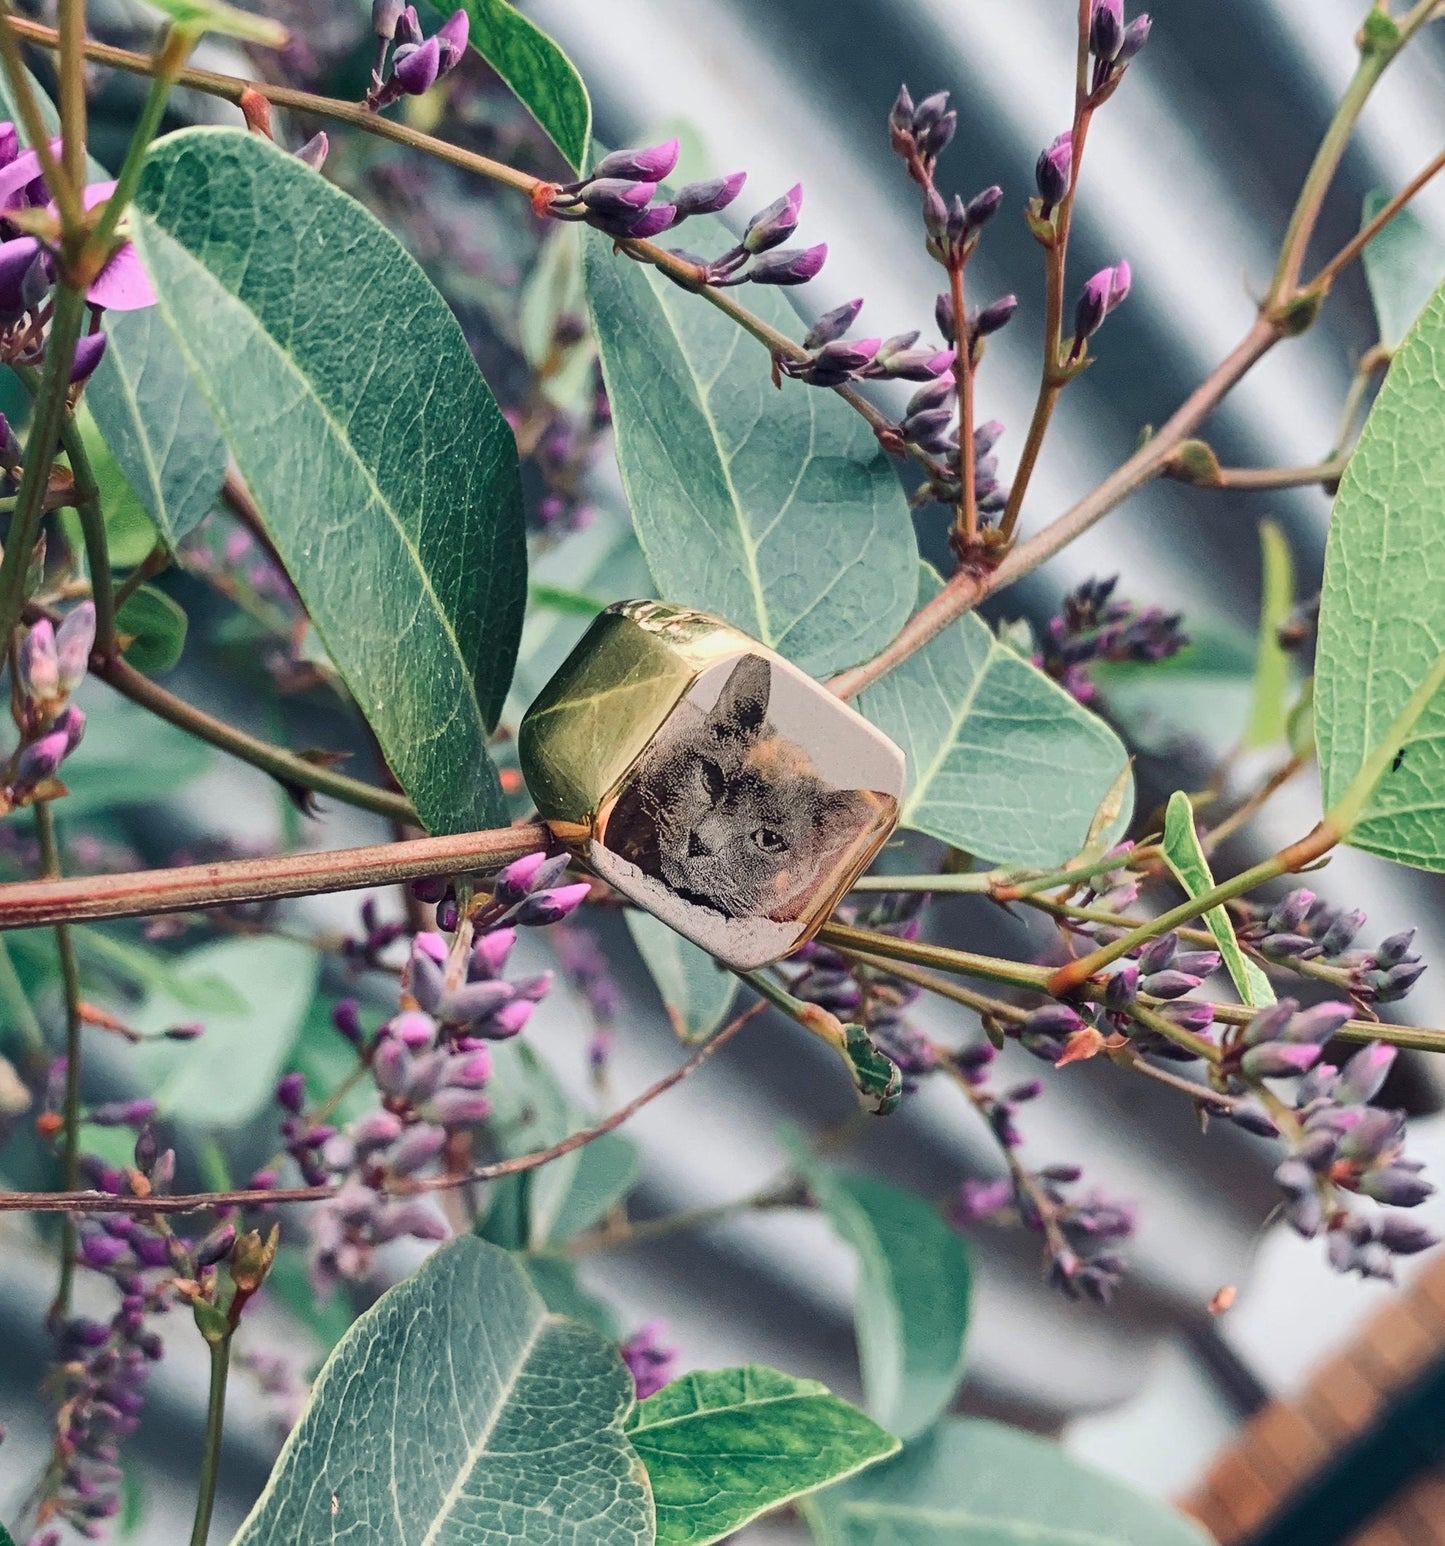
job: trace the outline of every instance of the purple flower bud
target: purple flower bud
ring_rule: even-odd
[[[414,1060],[408,1073],[404,1094],[408,1100],[415,1104],[428,1100],[442,1086],[450,1059],[445,1051],[438,1050],[426,1054]]]
[[[1434,1194],[1434,1186],[1416,1173],[1399,1166],[1389,1166],[1366,1173],[1359,1183],[1359,1191],[1384,1205],[1400,1207],[1415,1207]]]
[[[1055,139],[1040,155],[1036,164],[1036,183],[1041,200],[1047,210],[1061,202],[1069,191],[1072,167],[1072,132],[1067,131]]]
[[[74,351],[70,379],[72,385],[86,381],[98,366],[106,348],[106,333],[94,332],[77,339]]]
[[[1285,1040],[1295,1043],[1323,1043],[1335,1034],[1353,1015],[1352,1005],[1329,1001],[1292,1016],[1282,1036]]]
[[[1403,962],[1410,953],[1417,930],[1413,928],[1388,936],[1373,952],[1374,960],[1379,967],[1388,968]]]
[[[1146,13],[1137,18],[1126,27],[1116,58],[1118,64],[1125,64],[1139,53],[1147,43],[1152,26],[1151,17]]]
[[[1010,1204],[1013,1198],[1013,1186],[1009,1180],[1002,1178],[991,1181],[967,1180],[961,1183],[948,1210],[949,1219],[956,1229],[988,1218]]]
[[[1115,60],[1122,46],[1124,34],[1123,7],[1122,0],[1094,0],[1090,29],[1090,49],[1096,58],[1108,62]]]
[[[549,857],[540,852],[526,855],[505,867],[496,877],[493,886],[494,901],[508,907],[521,901],[535,890],[547,887],[566,870],[570,857],[564,853]]]
[[[469,18],[466,10],[458,9],[452,13],[435,34],[440,49],[440,73],[445,73],[454,67],[465,54],[469,36]]]
[[[1298,1012],[1299,1006],[1297,1000],[1283,999],[1274,1005],[1259,1011],[1243,1029],[1242,1040],[1246,1046],[1255,1046],[1278,1039],[1283,1035],[1293,1016]]]
[[[407,5],[402,8],[395,21],[393,34],[398,44],[419,44],[422,40],[422,32],[415,7],[411,5]]]
[[[746,180],[746,172],[738,172],[727,176],[685,184],[674,195],[673,200],[676,211],[676,222],[694,215],[716,213],[731,204],[741,190]]]
[[[747,223],[742,242],[743,251],[751,255],[760,254],[783,243],[797,226],[803,193],[802,187],[798,184],[753,216]]]
[[[96,616],[94,604],[88,600],[76,606],[66,615],[55,635],[55,647],[61,692],[68,693],[75,691],[84,679],[94,645],[96,629]]]
[[[410,1051],[418,1051],[432,1045],[436,1038],[437,1026],[430,1014],[419,1011],[403,1011],[388,1022],[387,1034],[394,1038]]]
[[[1317,1235],[1324,1222],[1323,1206],[1317,1192],[1313,1190],[1293,1197],[1287,1203],[1284,1210],[1285,1219],[1302,1238],[1311,1239]]]
[[[591,892],[590,882],[583,881],[534,894],[521,903],[515,915],[515,922],[520,926],[545,926],[562,920],[576,910]]]
[[[338,1001],[332,1012],[332,1023],[344,1038],[353,1045],[359,1045],[363,1038],[363,1033],[359,1016],[359,1005],[356,999],[349,998]]]
[[[127,1254],[128,1247],[124,1241],[101,1234],[87,1234],[82,1241],[79,1254],[81,1264],[95,1271],[106,1271]]]
[[[1126,962],[1116,968],[1106,981],[1104,1003],[1107,1009],[1118,1011],[1127,1008],[1134,1000],[1137,994],[1139,982],[1139,969],[1133,962]]]
[[[419,1170],[437,1158],[446,1144],[446,1134],[441,1128],[427,1124],[418,1124],[407,1129],[386,1155],[387,1166],[395,1175],[407,1175]]]
[[[372,1057],[372,1073],[376,1084],[385,1095],[400,1095],[405,1087],[411,1061],[410,1055],[399,1041],[391,1037],[386,1037],[379,1042]]]
[[[1205,950],[1197,951],[1181,952],[1176,956],[1174,964],[1176,969],[1190,974],[1201,980],[1209,976],[1218,969],[1221,963],[1221,958],[1218,952]]]
[[[1141,973],[1147,975],[1166,970],[1174,967],[1178,951],[1179,942],[1177,933],[1172,931],[1149,943],[1139,953],[1137,959]]]
[[[996,214],[1002,203],[1004,195],[1001,187],[994,185],[984,190],[969,201],[965,208],[965,224],[967,231],[971,234],[979,229]]]
[[[1084,1028],[1086,1022],[1071,1006],[1060,1003],[1050,1003],[1031,1012],[1023,1023],[1023,1030],[1064,1040]]]
[[[486,979],[465,984],[445,997],[442,1007],[442,1018],[449,1024],[468,1025],[491,1015],[518,995],[513,984],[497,979]],[[543,898],[557,893],[544,893],[539,897],[531,899],[523,905],[523,911],[541,902]]]
[[[1166,1017],[1181,1028],[1199,1035],[1208,1032],[1214,1023],[1213,1006],[1208,1002],[1192,1001],[1176,1001],[1165,1006],[1162,1012]]]
[[[1363,910],[1356,909],[1340,913],[1320,937],[1319,944],[1322,954],[1327,957],[1334,957],[1347,950],[1367,920],[1367,916]]]
[[[466,1089],[480,1089],[488,1083],[492,1074],[491,1056],[485,1046],[454,1058],[449,1066],[447,1081],[450,1086]]]
[[[981,309],[973,319],[971,330],[975,337],[986,337],[1002,329],[1013,318],[1018,306],[1018,299],[1014,294],[1008,294]]]
[[[647,208],[628,226],[627,235],[632,239],[646,240],[656,236],[669,228],[676,222],[676,207],[668,202]]]
[[[802,344],[804,348],[811,351],[842,338],[853,324],[864,305],[862,297],[847,302],[823,314],[806,334]]]
[[[377,1240],[388,1240],[407,1236],[418,1239],[438,1241],[448,1239],[450,1232],[447,1225],[436,1210],[418,1199],[410,1199],[389,1206],[374,1227]]]
[[[42,250],[37,238],[24,236],[0,243],[0,313],[16,318],[28,308],[25,290],[25,281]]]
[[[1334,1091],[1334,1098],[1344,1105],[1365,1104],[1379,1092],[1396,1058],[1396,1049],[1381,1043],[1372,1043],[1354,1054],[1345,1065]]]
[[[1267,1043],[1247,1049],[1242,1056],[1240,1066],[1245,1076],[1253,1080],[1288,1077],[1306,1072],[1319,1060],[1321,1048],[1311,1044]]]
[[[1338,1137],[1333,1133],[1324,1130],[1308,1133],[1296,1151],[1297,1157],[1316,1172],[1324,1172],[1333,1163],[1338,1153]]]
[[[805,283],[812,279],[823,267],[828,251],[827,244],[821,243],[806,249],[780,249],[768,253],[754,261],[744,277],[754,283],[790,286]]]
[[[486,1119],[490,1111],[490,1104],[486,1096],[462,1089],[445,1089],[436,1094],[427,1104],[427,1114],[429,1118],[445,1127],[457,1127],[472,1126]]]
[[[636,181],[620,178],[604,178],[591,182],[581,192],[581,197],[587,208],[603,215],[623,216],[636,214],[647,206],[656,192],[656,183],[649,181]]]
[[[1262,1104],[1251,1097],[1237,1101],[1225,1114],[1228,1119],[1246,1131],[1261,1137],[1272,1138],[1279,1136],[1279,1129]]]
[[[889,115],[889,128],[896,134],[911,135],[913,127],[914,104],[906,85],[901,87]]]
[[[390,40],[396,35],[398,22],[404,9],[402,0],[373,0],[371,17],[373,32],[377,37]]]
[[[398,45],[393,56],[392,84],[406,95],[422,95],[433,86],[441,69],[441,45],[434,35],[423,43]]]
[[[12,790],[17,795],[26,795],[42,782],[53,776],[68,750],[68,741],[64,732],[52,732],[24,747],[17,758]]]
[[[1097,333],[1103,322],[1127,297],[1131,284],[1131,272],[1126,261],[1097,273],[1086,283],[1076,309],[1075,328],[1076,340],[1084,340]]]
[[[62,712],[54,722],[53,731],[64,735],[66,739],[66,755],[70,754],[80,743],[83,738],[86,725],[86,717],[83,711],[71,703]]]
[[[675,168],[679,152],[679,140],[674,138],[667,142],[643,149],[620,150],[610,153],[597,163],[592,175],[600,179],[612,178],[657,183],[666,178]]]
[[[495,928],[477,939],[472,953],[471,970],[473,975],[496,976],[504,969],[507,958],[515,942],[516,936],[515,928]]]
[[[195,1252],[195,1262],[198,1269],[213,1265],[229,1255],[237,1236],[237,1232],[233,1224],[224,1223],[209,1233],[198,1245]]]
[[[329,153],[329,139],[325,131],[319,131],[295,152],[296,159],[317,172],[321,170]]]
[[[1403,962],[1391,968],[1380,982],[1374,986],[1374,997],[1378,1003],[1391,1002],[1404,997],[1427,968],[1423,962]]]
[[[1159,998],[1170,999],[1179,998],[1199,987],[1199,979],[1185,972],[1176,969],[1153,973],[1140,979],[1140,987],[1143,991]]]
[[[1391,1252],[1402,1255],[1412,1255],[1431,1248],[1439,1242],[1439,1237],[1433,1230],[1410,1219],[1387,1213],[1379,1220],[1379,1234],[1381,1243]]]
[[[520,1032],[530,1018],[535,1006],[532,1001],[518,998],[503,1007],[487,1021],[474,1027],[475,1033],[493,1040],[509,1039]]]
[[[423,1011],[430,1015],[438,1011],[445,992],[445,973],[442,966],[428,952],[414,945],[407,972],[406,985],[411,995]]]
[[[28,630],[19,646],[19,670],[21,690],[30,700],[47,701],[61,695],[58,663],[54,630],[48,619],[40,619]]]
[[[275,1091],[275,1099],[282,1108],[294,1114],[300,1114],[304,1108],[306,1095],[304,1074],[297,1072],[292,1072],[285,1075],[278,1081]]]

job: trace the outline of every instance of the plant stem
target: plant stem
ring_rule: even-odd
[[[224,1410],[230,1360],[231,1336],[227,1335],[209,1343],[210,1361],[209,1393],[203,1451],[198,1479],[198,1491],[190,1546],[206,1546],[209,1532],[218,1480],[224,1424]]]
[[[948,266],[955,335],[954,374],[959,403],[959,430],[957,534],[961,540],[960,553],[971,554],[977,539],[977,502],[975,485],[974,416],[974,378],[971,341],[965,309],[965,259],[960,256],[951,259]]]
[[[919,941],[904,940],[892,935],[837,923],[824,924],[817,936],[820,942],[843,951],[930,966],[955,974],[977,977],[1035,991],[1045,991],[1051,975],[1048,968],[960,951]]]
[[[1305,287],[1308,292],[1324,295],[1340,272],[1358,257],[1368,243],[1396,217],[1427,184],[1445,168],[1445,151],[1442,151],[1398,193],[1328,261]]]
[[[1338,482],[1348,463],[1348,456],[1338,455],[1323,462],[1307,466],[1267,468],[1220,468],[1217,477],[1211,481],[1195,486],[1242,491],[1265,491]]]
[[[65,180],[73,190],[82,189],[85,180],[86,112],[84,44],[86,29],[85,0],[59,0],[59,24],[60,42],[58,68],[62,146],[62,166]]]
[[[7,647],[23,607],[25,578],[44,511],[50,473],[68,409],[68,396],[74,352],[85,310],[84,296],[64,283],[58,289],[42,376],[36,400],[35,414],[27,440],[17,508],[10,525],[0,566],[0,647]]]
[[[317,853],[304,853],[130,873],[0,885],[0,931],[55,923],[137,916],[388,885],[435,875],[493,871],[517,858],[549,847],[553,839],[545,826],[535,823],[516,827]]]
[[[61,971],[66,1013],[66,1074],[63,1100],[62,1163],[66,1190],[75,1191],[79,1184],[80,1077],[82,1050],[82,1025],[80,977],[70,929],[65,923],[56,923],[55,936]],[[68,1316],[74,1275],[77,1233],[74,1221],[69,1215],[62,1224],[60,1270],[53,1314],[61,1320]],[[37,801],[34,810],[43,874],[50,879],[61,877],[60,855],[49,801]]]
[[[50,136],[28,71],[25,66],[19,45],[19,38],[27,36],[28,23],[16,15],[7,0],[0,0],[0,56],[18,115],[28,141],[38,158],[42,174],[59,208],[63,230],[72,237],[83,229],[83,216],[79,188],[64,175],[50,147]],[[50,34],[50,46],[59,48],[59,34],[53,29],[46,29]],[[88,55],[90,51],[82,42],[82,52]]]

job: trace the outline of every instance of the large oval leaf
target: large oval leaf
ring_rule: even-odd
[[[1084,848],[1100,806],[1110,797],[1128,763],[1128,753],[1115,732],[1017,652],[1000,642],[981,619],[969,613],[860,695],[856,706],[905,751],[910,784],[901,813],[902,823],[992,862],[1049,868],[1067,861]],[[1110,839],[1125,829],[1132,809],[1132,782],[1119,813],[1103,836]],[[939,586],[938,576],[926,570],[921,599],[926,600]]]
[[[761,1365],[690,1373],[637,1405],[627,1425],[628,1434],[648,1471],[656,1506],[658,1546],[708,1546],[778,1505],[853,1473],[897,1451],[899,1441],[816,1381],[798,1379]]]
[[[264,138],[228,129],[191,129],[159,141],[146,161],[133,222],[134,237],[160,294],[160,309],[203,391],[312,619],[424,824],[434,833],[499,825],[508,817],[484,740],[501,709],[517,647],[525,596],[525,551],[516,445],[452,315],[417,264],[366,210]]]
[[[632,1381],[614,1346],[583,1326],[548,1313],[525,1273],[502,1249],[465,1236],[434,1253],[414,1276],[390,1291],[346,1332],[319,1375],[306,1412],[286,1442],[266,1489],[237,1535],[234,1546],[420,1546],[650,1546],[655,1534],[649,1485],[622,1428],[633,1403]]]
[[[651,915],[630,910],[626,914],[627,925],[640,954],[655,983],[675,1034],[686,1043],[702,1042],[723,1023],[736,993],[737,979],[706,952]]]
[[[1445,288],[1436,292],[1395,358],[1340,485],[1328,538],[1320,617],[1315,696],[1317,736],[1326,807],[1338,800],[1441,654],[1445,633],[1445,384]],[[1429,870],[1445,870],[1445,695],[1436,694],[1379,782],[1349,840],[1354,846]]]
[[[87,387],[85,399],[119,468],[172,548],[211,510],[219,495],[226,468],[226,445],[196,381],[187,369],[175,341],[156,307],[106,316],[107,349]]]
[[[546,132],[574,170],[580,171],[587,157],[592,116],[589,96],[578,72],[561,48],[545,33],[505,0],[462,0],[470,19],[470,41]]]
[[[1057,1546],[1205,1546],[1205,1534],[1165,1504],[1132,1492],[1123,1484],[1070,1460],[1057,1444],[985,1421],[948,1421],[909,1445],[899,1457],[828,1489],[803,1503],[811,1526],[821,1546]]]
[[[649,268],[613,254],[611,240],[589,230],[583,264],[616,433],[618,459],[639,539],[661,596],[720,615],[816,676],[868,659],[892,639],[912,609],[916,590],[916,545],[909,512],[897,478],[869,427],[832,392],[789,382],[779,392],[770,381],[766,357],[733,321]],[[798,318],[782,295],[760,291],[748,300],[765,322],[796,332]],[[724,251],[733,239],[718,220],[700,217],[687,223],[688,240],[707,251]]]

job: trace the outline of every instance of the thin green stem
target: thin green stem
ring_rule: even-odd
[[[68,396],[74,352],[85,312],[85,301],[80,292],[63,284],[59,287],[46,352],[45,366],[37,394],[34,420],[27,440],[17,508],[12,519],[0,563],[0,645],[7,647],[24,604],[24,586],[32,550],[38,535],[56,451],[68,411]]]
[[[1348,462],[1348,456],[1335,455],[1320,463],[1305,466],[1262,468],[1220,468],[1216,477],[1199,486],[1240,491],[1266,491],[1338,482]]]
[[[817,936],[820,942],[843,951],[908,962],[958,975],[970,976],[1035,991],[1045,991],[1050,977],[1049,969],[916,941],[905,940],[889,934],[837,923],[823,925]]]
[[[80,1176],[80,1085],[82,1046],[81,986],[71,930],[67,924],[56,923],[55,936],[62,978],[66,1017],[66,1070],[62,1116],[62,1167],[67,1191],[77,1190]],[[73,1284],[77,1236],[74,1220],[67,1216],[61,1230],[61,1261],[54,1313],[61,1320],[68,1315]],[[38,801],[34,809],[42,872],[50,880],[62,876],[59,848],[49,801]]]
[[[1391,349],[1382,343],[1367,351],[1356,366],[1341,414],[1335,441],[1331,448],[1327,460],[1341,455],[1353,439],[1356,423],[1366,394],[1375,375],[1388,367],[1391,359]]]
[[[954,372],[960,414],[958,467],[959,487],[956,522],[963,553],[971,553],[977,539],[977,501],[975,485],[975,456],[973,439],[974,411],[974,373],[971,343],[965,303],[965,263],[962,257],[950,261],[948,268],[955,337]]]
[[[82,189],[85,179],[85,149],[87,140],[84,44],[86,29],[86,0],[59,0],[59,23],[60,43],[58,65],[62,150],[62,167],[65,180],[73,190]]]
[[[224,1412],[230,1360],[231,1337],[227,1335],[208,1343],[210,1355],[210,1375],[207,1414],[203,1450],[198,1480],[198,1490],[190,1546],[206,1546],[209,1533],[219,1473],[224,1425]]]
[[[60,212],[62,229],[72,241],[78,239],[83,230],[83,214],[79,185],[72,185],[57,162],[50,146],[51,137],[41,111],[39,102],[20,50],[19,39],[27,35],[27,23],[16,16],[8,0],[0,0],[0,56],[14,103],[28,142],[38,158],[42,174],[55,199]],[[59,33],[48,28],[53,46],[59,48]]]
[[[1379,212],[1326,263],[1305,287],[1308,291],[1322,294],[1328,291],[1334,280],[1364,249],[1415,197],[1429,182],[1445,168],[1445,151],[1441,151],[1432,161],[1381,208]]]

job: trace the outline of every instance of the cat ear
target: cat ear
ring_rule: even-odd
[[[708,728],[721,737],[751,738],[761,727],[767,714],[771,685],[771,667],[765,659],[756,655],[742,656],[732,671],[707,719]]]

